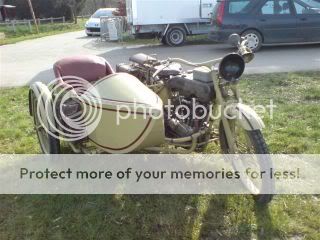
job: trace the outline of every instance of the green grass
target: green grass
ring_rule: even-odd
[[[293,239],[320,239],[319,227],[320,223],[320,196],[276,196],[269,208],[262,208],[256,205],[250,196],[196,196],[192,195],[174,196],[152,196],[148,195],[140,196],[131,195],[67,196],[9,196],[0,196],[0,239],[180,239]],[[271,97],[277,106],[273,120],[265,115],[266,128],[264,133],[272,153],[320,153],[320,127],[319,123],[320,107],[320,89],[319,85],[320,77],[319,72],[310,73],[270,74],[245,76],[241,83],[241,90],[244,98],[248,103],[267,104]],[[39,153],[39,148],[32,125],[32,120],[28,115],[27,88],[0,89],[0,153]],[[211,146],[206,151],[210,152]]]
[[[303,153],[310,154],[320,154],[320,123],[319,119],[320,111],[320,85],[319,87],[320,76],[319,72],[312,72],[310,73],[268,74],[270,75],[252,76],[248,77],[247,81],[243,81],[241,88],[243,91],[243,95],[247,102],[253,101],[258,104],[268,104],[270,99],[273,99],[274,104],[277,105],[274,114],[274,118],[270,119],[266,114],[264,120],[266,124],[266,128],[264,132],[271,150],[274,153],[288,153],[299,154]]]
[[[57,34],[62,33],[74,31],[84,30],[84,26],[87,19],[78,19],[78,23],[76,24],[68,22],[64,23],[66,24],[60,23],[55,23],[53,24],[49,23],[41,24],[39,27],[40,34],[36,34],[36,30],[34,24],[32,27],[33,31],[31,34],[27,25],[19,25],[17,26],[17,30],[15,33],[12,29],[12,27],[0,26],[0,32],[2,32],[6,35],[4,39],[0,39],[0,45],[11,44],[26,40],[34,39]]]

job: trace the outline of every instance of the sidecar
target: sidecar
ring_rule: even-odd
[[[143,149],[162,145],[165,140],[165,135],[163,111],[163,104],[160,98],[135,77],[125,73],[115,73],[110,65],[105,59],[95,56],[76,56],[63,59],[54,64],[54,72],[57,79],[48,85],[39,82],[35,83],[30,87],[29,102],[30,115],[34,117],[34,122],[42,152],[48,154],[60,154],[60,142],[63,141],[69,144],[75,153],[85,153],[94,147],[98,152],[115,153],[130,153]]]

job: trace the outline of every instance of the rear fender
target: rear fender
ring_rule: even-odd
[[[56,129],[54,129],[54,126],[56,126],[56,121],[55,121],[53,105],[52,95],[50,91],[46,85],[40,82],[36,82],[30,86],[29,95],[29,104],[30,113],[33,117],[34,114],[39,114],[43,123],[44,127],[52,132],[56,132]],[[34,94],[36,100],[39,105],[36,109],[33,109],[32,104],[32,94]]]
[[[262,130],[265,126],[262,120],[254,110],[248,106],[240,103],[236,104],[235,104],[227,106],[226,111],[227,114],[230,119],[234,119],[238,120],[242,128],[243,128],[248,131],[258,130]]]

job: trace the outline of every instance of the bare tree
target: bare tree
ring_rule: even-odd
[[[69,7],[71,14],[72,19],[76,25],[77,23],[77,17],[80,11],[81,11],[85,4],[86,0],[59,0],[59,2],[61,5],[65,5]]]

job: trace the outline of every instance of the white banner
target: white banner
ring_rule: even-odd
[[[320,194],[320,155],[159,155],[0,155],[0,194]]]

